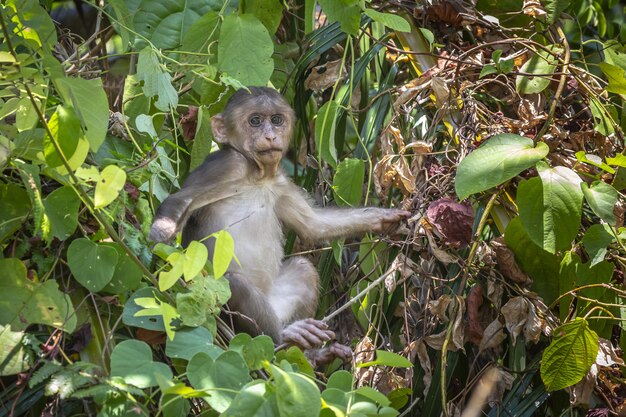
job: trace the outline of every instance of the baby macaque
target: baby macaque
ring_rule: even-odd
[[[319,277],[316,269],[308,259],[298,256],[284,260],[284,227],[295,231],[300,238],[308,242],[324,241],[371,232],[380,233],[393,229],[395,225],[410,215],[406,210],[375,208],[342,209],[313,207],[302,190],[287,177],[278,165],[288,148],[294,130],[295,118],[293,110],[279,93],[269,88],[252,87],[235,92],[222,112],[210,119],[214,139],[223,146],[222,150],[209,155],[203,164],[190,174],[180,191],[168,197],[158,209],[150,233],[150,240],[157,242],[170,241],[182,227],[183,246],[194,240],[200,240],[217,231],[225,229],[234,237],[235,253],[241,265],[232,262],[226,275],[233,294],[228,306],[238,313],[235,317],[235,329],[255,335],[261,333],[271,336],[275,343],[291,343],[310,350],[334,338],[334,334],[324,322],[312,318],[317,308]],[[345,359],[352,353],[347,347],[334,343],[326,351]],[[211,255],[213,249],[212,238],[205,242]]]

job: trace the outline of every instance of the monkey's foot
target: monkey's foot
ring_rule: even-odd
[[[149,240],[156,242],[166,242],[170,240],[176,233],[176,222],[172,219],[168,217],[162,217],[156,219],[152,225],[149,235]]]
[[[282,338],[284,343],[288,343],[296,345],[304,349],[312,349],[321,345],[325,342],[332,340],[335,336],[334,332],[332,332],[324,322],[310,318],[294,322],[287,326],[282,332]]]
[[[338,358],[345,362],[349,361],[352,357],[353,352],[349,347],[335,342],[323,348],[307,350],[305,354],[307,358],[312,365],[314,367],[331,363],[334,359]]]

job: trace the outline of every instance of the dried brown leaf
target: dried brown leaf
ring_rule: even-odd
[[[312,68],[311,72],[305,81],[304,85],[306,89],[308,89],[319,92],[323,91],[335,84],[339,78],[344,79],[347,75],[345,68],[344,69],[341,63],[343,60],[339,59],[334,61],[330,61]]]

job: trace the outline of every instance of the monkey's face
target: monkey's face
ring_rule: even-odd
[[[272,97],[263,95],[248,97],[212,119],[212,125],[215,138],[219,143],[227,143],[263,167],[276,167],[287,150],[293,132],[294,118],[294,113],[282,96]]]

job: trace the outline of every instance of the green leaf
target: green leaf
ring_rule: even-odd
[[[141,283],[141,279],[143,275],[142,269],[132,260],[130,256],[118,243],[112,242],[101,242],[100,246],[110,247],[116,250],[118,257],[113,276],[109,282],[101,291],[112,294],[122,295],[129,291],[137,289]]]
[[[38,115],[34,106],[29,98],[20,98],[16,110],[16,120],[15,125],[18,131],[22,132],[28,130],[33,129],[37,123],[38,119]],[[37,102],[38,106],[39,104],[38,100]]]
[[[610,185],[600,180],[591,183],[590,187],[585,181],[580,183],[585,199],[595,214],[610,225],[615,225],[617,221],[613,211],[618,199],[618,192]]]
[[[117,199],[126,182],[126,172],[115,165],[109,165],[103,169],[95,188],[95,201],[94,199],[95,208],[101,208],[106,206]]]
[[[175,336],[175,326],[173,322],[175,320],[179,317],[177,310],[172,306],[156,297],[137,298],[134,299],[135,304],[145,309],[137,311],[133,316],[140,317],[148,317],[161,316],[165,329],[167,335],[169,340],[173,340]]]
[[[139,388],[149,388],[157,385],[157,377],[159,376],[171,381],[173,377],[172,371],[167,364],[153,361],[152,352],[148,344],[137,340],[127,340],[118,344],[113,351],[111,355],[111,376],[118,376],[123,378],[125,383],[133,385]]]
[[[53,21],[45,9],[41,6],[37,0],[24,0],[14,1],[16,0],[7,2],[7,5],[18,13],[19,19],[15,22],[18,30],[16,34],[26,39],[35,41],[39,45],[51,48],[57,43],[56,29]]]
[[[214,248],[212,263],[213,265],[213,273],[215,278],[220,278],[226,273],[234,256],[234,241],[231,235],[225,230],[221,230],[213,235],[216,240]]]
[[[333,372],[329,378],[327,384],[326,388],[331,388],[338,389],[346,393],[352,391],[352,387],[354,382],[352,374],[350,372],[343,370],[338,370],[340,371]]]
[[[614,157],[607,157],[606,160],[607,164],[615,166],[626,168],[626,155],[622,154],[618,154]]]
[[[520,69],[520,73],[528,73],[534,75],[518,75],[516,78],[516,90],[522,94],[532,94],[539,93],[549,86],[552,74],[556,71],[557,62],[553,55],[547,51],[541,50],[530,58]],[[553,53],[557,53],[558,49],[552,46]]]
[[[203,163],[205,159],[210,153],[213,141],[213,137],[210,123],[211,115],[207,107],[203,106],[199,106],[197,118],[198,123],[191,153],[190,164],[190,171],[198,167]]]
[[[8,237],[21,228],[31,209],[31,203],[26,190],[16,184],[8,183],[4,184],[0,183],[0,242],[4,241]]]
[[[548,391],[560,390],[580,382],[595,361],[598,351],[599,343],[597,334],[590,329],[587,321],[577,317],[575,320],[556,329],[554,338],[550,344],[543,352],[540,369],[542,379]]]
[[[77,321],[72,303],[68,295],[62,293],[58,288],[57,282],[51,279],[41,283],[30,281],[26,275],[26,268],[20,260],[14,258],[0,259],[0,311],[0,325],[11,325],[12,331],[22,331],[32,324],[42,324],[62,329],[70,333],[74,331]]]
[[[53,144],[53,139],[59,146],[61,152],[65,159],[74,162],[69,165],[74,169],[81,165],[87,155],[88,149],[88,145],[86,150],[79,146],[82,136],[82,130],[80,125],[80,121],[71,107],[66,107],[59,105],[49,121],[48,124],[53,137],[52,139],[46,134],[44,141],[44,154],[47,164],[52,168],[63,166],[63,158],[57,151]]]
[[[196,277],[202,270],[206,264],[208,257],[208,251],[206,245],[193,240],[185,250],[183,270],[183,274],[186,281],[189,281]]]
[[[318,158],[328,163],[333,167],[337,167],[337,152],[335,144],[336,128],[338,120],[339,105],[333,100],[327,102],[319,109],[315,123],[315,140],[318,151]]]
[[[253,15],[248,14],[236,15],[233,14],[226,16],[222,24],[218,46],[218,66],[219,70],[236,79],[244,85],[253,86],[265,86],[269,80],[274,68],[272,57],[274,49],[272,40],[265,26]]]
[[[250,370],[257,370],[262,368],[265,362],[271,361],[274,356],[274,345],[273,341],[269,336],[261,335],[254,338],[244,333],[239,333],[230,342],[230,350],[238,352],[243,356]]]
[[[404,357],[396,353],[383,350],[376,350],[376,359],[373,361],[362,363],[356,366],[360,368],[362,367],[377,366],[385,366],[407,368],[412,367],[413,363]]]
[[[211,55],[215,54],[216,50],[216,46],[214,43],[218,38],[221,21],[219,13],[214,11],[210,11],[194,22],[184,36],[181,48],[182,51],[197,52],[204,54],[210,53],[208,58],[209,62],[213,59]],[[190,55],[185,57],[187,62],[207,62],[207,56],[199,56]],[[213,54],[208,49],[211,46]]]
[[[109,113],[108,99],[102,85],[102,80],[98,78],[88,80],[81,78],[62,78],[57,80],[59,91],[66,104],[71,103],[74,111],[82,123],[82,127],[91,150],[95,152],[99,149],[105,138],[108,127]]]
[[[582,239],[582,243],[590,259],[590,265],[591,267],[603,261],[607,252],[607,248],[615,239],[613,235],[611,234],[610,229],[607,225],[597,224],[593,224],[587,230]]]
[[[205,327],[198,327],[194,328],[184,328],[177,330],[173,340],[167,340],[165,353],[169,358],[179,358],[189,360],[197,353],[202,352],[206,353],[214,359],[222,353],[222,349],[213,344],[213,336]]]
[[[604,103],[592,96],[590,98],[589,107],[593,117],[595,130],[605,136],[609,136],[615,132],[614,121],[619,119],[615,107],[607,103]]]
[[[296,346],[291,346],[285,350],[283,349],[277,352],[276,355],[275,363],[279,363],[284,360],[295,366],[298,372],[302,373],[313,378],[315,377],[315,373],[313,368],[302,350]],[[334,375],[338,372],[335,372],[331,375]]]
[[[190,326],[199,326],[205,324],[209,317],[218,315],[220,312],[220,307],[227,302],[231,295],[228,281],[223,277],[216,279],[211,277],[198,276],[188,287],[189,292],[185,293],[178,293],[176,297],[176,302],[183,324]]]
[[[532,241],[543,249],[551,253],[571,247],[580,226],[582,211],[582,205],[583,195],[579,185],[581,181],[577,174],[565,167],[560,166],[551,168],[541,162],[538,166],[540,178],[532,178],[520,183],[517,196],[520,219]]]
[[[605,62],[601,62],[599,66],[602,71],[607,77],[609,82],[606,88],[606,91],[618,94],[626,94],[626,79],[625,75],[626,73],[624,69],[614,65],[609,64]]]
[[[241,389],[228,408],[219,417],[272,417],[280,415],[274,399],[276,394],[270,394],[267,389],[268,384],[260,380],[256,380],[249,383]]]
[[[210,390],[211,396],[204,398],[210,406],[218,412],[222,412],[228,408],[238,392],[244,385],[250,381],[249,371],[243,358],[238,352],[228,351],[223,353],[214,360],[207,354],[202,352],[195,355],[190,361],[187,367],[187,375],[190,383],[195,389]]]
[[[406,32],[412,31],[410,25],[403,17],[389,13],[382,13],[375,10],[366,8],[364,11],[365,15],[371,18],[375,21],[384,25],[395,31]]]
[[[598,156],[593,154],[588,154],[583,151],[578,151],[575,155],[578,161],[586,163],[597,167],[611,174],[615,174],[615,170],[601,160],[603,159]]]
[[[273,0],[257,0],[249,2],[244,2],[245,9],[244,14],[251,14],[257,17],[264,25],[271,35],[275,34],[279,26],[283,16],[283,6],[281,2]]]
[[[388,398],[383,394],[375,389],[368,386],[364,386],[356,389],[355,392],[357,394],[365,397],[369,400],[376,403],[381,406],[389,406],[390,402]]]
[[[336,202],[340,206],[360,206],[363,188],[365,166],[364,161],[360,159],[346,158],[339,163],[333,181],[332,187]]]
[[[169,111],[170,108],[175,108],[178,104],[178,95],[171,82],[171,77],[161,64],[155,51],[146,46],[139,54],[137,69],[137,79],[144,82],[142,89],[146,97],[152,98],[158,96],[155,106],[162,111]]]
[[[162,315],[158,314],[136,316],[136,314],[145,309],[136,303],[137,299],[151,298],[158,299],[159,293],[157,289],[152,287],[138,289],[125,304],[122,318],[125,325],[137,327],[155,331],[165,331],[165,328]]]
[[[533,166],[548,154],[549,148],[545,143],[539,142],[534,148],[532,139],[512,134],[498,134],[487,140],[485,144],[474,151],[461,161],[458,167],[455,180],[455,188],[458,196],[462,200],[471,195],[497,186],[514,177],[526,169]]]
[[[81,203],[80,199],[73,189],[68,186],[64,186],[50,193],[43,202],[45,209],[45,213],[49,220],[51,229],[52,236],[56,237],[60,240],[65,240],[74,233],[78,224],[78,211]]]
[[[151,0],[142,0],[133,21],[135,27],[138,33],[148,39],[156,48],[163,49],[173,49],[177,48],[181,45],[186,32],[192,24],[202,16],[211,10],[215,11],[219,11],[222,3],[215,0],[208,1],[204,0],[163,0],[156,4]],[[142,41],[141,45],[146,45]]]
[[[321,409],[321,398],[320,391],[312,380],[302,375],[292,372],[287,372],[274,365],[270,364],[271,373],[275,381],[277,407],[281,416],[300,417],[318,416]]]
[[[6,376],[13,375],[29,370],[34,361],[34,355],[28,350],[24,339],[25,333],[21,331],[15,332],[11,330],[11,326],[5,326],[0,323],[0,376]]]
[[[484,66],[483,67],[479,75],[479,79],[491,74],[496,73],[498,72],[497,68],[493,65],[489,64]]]
[[[72,273],[77,281],[91,292],[97,292],[103,289],[112,279],[118,259],[118,255],[115,249],[95,243],[85,238],[80,238],[73,241],[68,248],[67,254],[68,264]]]
[[[547,14],[546,17],[549,24],[555,23],[559,18],[562,12],[571,4],[571,0],[544,0],[540,3],[544,6],[544,8]]]
[[[319,4],[328,18],[330,22],[339,22],[341,26],[341,30],[350,35],[357,36],[360,28],[361,8],[359,4],[359,0],[318,0]]]
[[[505,232],[505,241],[507,246],[514,252],[516,260],[524,272],[528,274],[533,280],[532,289],[540,295],[548,305],[558,297],[559,293],[560,258],[544,250],[535,244],[530,238],[524,228],[519,217],[515,217],[509,223]]]

